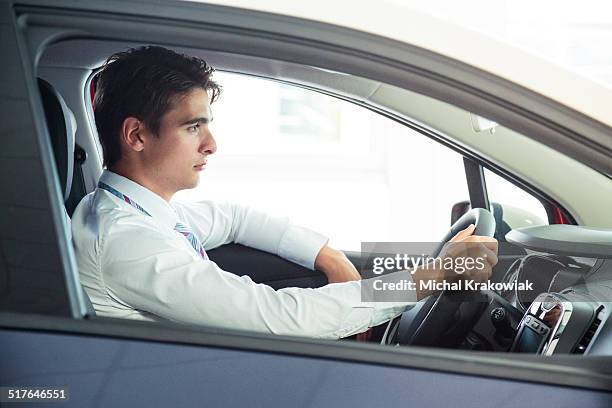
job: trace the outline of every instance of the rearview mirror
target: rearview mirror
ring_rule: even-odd
[[[470,117],[473,130],[478,133],[489,130],[491,134],[495,133],[495,130],[498,125],[497,123],[493,121],[477,115],[470,113]]]

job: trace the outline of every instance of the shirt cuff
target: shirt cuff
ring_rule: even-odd
[[[314,266],[315,260],[320,250],[328,243],[329,239],[322,234],[300,226],[290,225],[286,230],[281,239],[278,248],[278,255],[284,258],[314,271]]]
[[[363,301],[363,286],[364,280],[361,281],[355,281],[331,284],[317,289],[328,294],[332,294],[335,298],[344,301],[347,311],[339,323],[337,329],[329,333],[323,333],[315,337],[323,338],[334,339],[342,338],[366,331],[368,328],[380,325],[399,315],[414,305],[413,296],[407,295],[408,301],[384,302]]]

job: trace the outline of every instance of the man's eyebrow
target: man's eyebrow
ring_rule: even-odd
[[[207,124],[212,121],[212,118],[204,117],[196,117],[198,118],[193,118],[185,121],[180,124],[179,126],[183,126],[193,124]]]

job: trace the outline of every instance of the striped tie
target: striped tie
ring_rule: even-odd
[[[193,248],[198,252],[202,259],[207,260],[209,259],[202,245],[196,236],[192,232],[188,227],[180,222],[177,223],[174,229],[180,233],[185,236],[190,243]]]
[[[209,259],[202,245],[198,239],[187,226],[179,222],[176,223],[174,230],[186,237],[190,244],[203,260],[207,260]],[[105,183],[98,181],[98,187],[107,191],[134,207],[147,216],[152,216],[147,211],[132,199]]]

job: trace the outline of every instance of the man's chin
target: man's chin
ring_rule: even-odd
[[[198,176],[198,178],[197,179],[187,183],[185,183],[176,191],[178,192],[179,191],[188,190],[196,188],[199,184],[200,181]]]
[[[186,189],[191,189],[196,188],[199,184],[200,183],[200,179],[199,174],[190,184]]]

